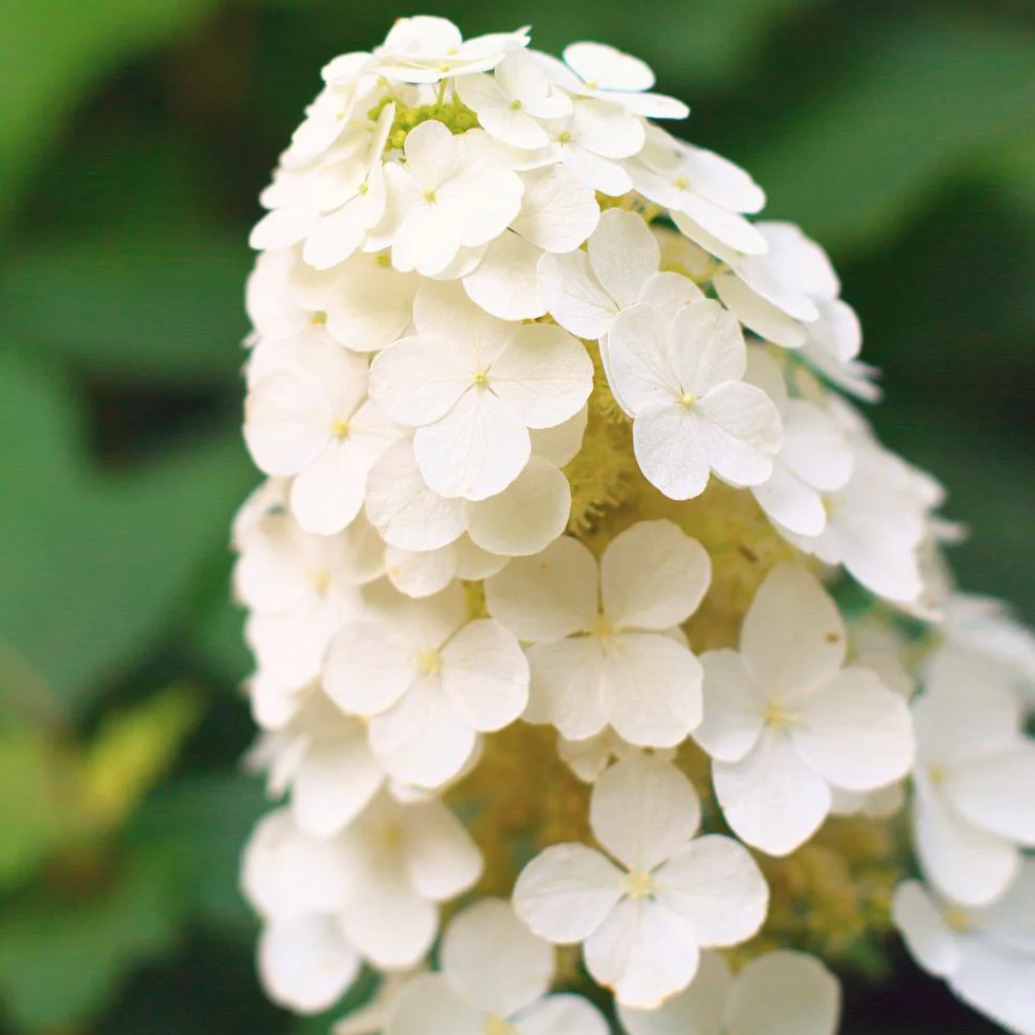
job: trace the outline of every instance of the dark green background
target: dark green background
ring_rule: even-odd
[[[49,1035],[268,1035],[324,1031],[325,1022],[299,1025],[263,1002],[251,970],[252,922],[234,890],[236,854],[263,796],[236,768],[252,732],[236,687],[247,669],[238,615],[227,601],[229,519],[256,478],[239,443],[242,284],[251,260],[245,242],[260,191],[330,56],[377,43],[395,16],[419,9],[331,0],[0,0],[0,715],[0,1031]],[[1035,561],[1032,554],[1035,323],[1035,8],[1023,0],[653,0],[539,0],[505,5],[444,0],[435,12],[454,17],[467,34],[532,22],[535,44],[549,51],[586,36],[621,45],[655,65],[662,89],[688,100],[695,111],[681,133],[744,164],[769,192],[768,216],[795,220],[829,248],[866,330],[865,358],[884,369],[888,400],[873,416],[887,442],[941,477],[953,492],[947,514],[972,526],[974,538],[954,553],[966,586],[1006,597],[1035,619]],[[106,723],[170,690],[196,708],[194,732],[163,746],[173,762],[156,766],[112,828],[78,830],[80,811],[56,777],[58,759],[82,759],[102,743]],[[915,978],[904,963],[891,987],[851,989],[850,1031],[984,1031],[935,984]]]

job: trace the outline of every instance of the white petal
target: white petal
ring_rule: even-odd
[[[700,658],[704,670],[703,692],[703,720],[693,732],[694,739],[714,758],[726,762],[738,762],[755,746],[762,732],[766,701],[747,668],[741,655],[730,649],[705,652]]]
[[[964,1001],[993,1019],[1008,1030],[1024,1035],[1035,1034],[1035,962],[1029,957],[1011,956],[979,941],[965,943],[961,967],[949,979],[950,988]]]
[[[521,640],[536,642],[560,639],[574,632],[590,628],[598,617],[598,568],[594,556],[585,545],[570,537],[565,536],[556,540],[534,557],[515,559],[501,572],[486,581],[485,589],[489,613]]]
[[[343,273],[337,280],[326,302],[327,332],[340,344],[355,351],[368,352],[377,351],[396,341],[408,331],[411,325],[413,304],[419,281],[418,276],[402,274],[366,256],[358,256],[343,267]]]
[[[781,460],[809,485],[826,492],[837,490],[846,484],[852,473],[854,457],[842,431],[817,405],[800,399],[793,399],[788,402],[785,416],[783,444],[780,455]]]
[[[819,771],[831,784],[848,790],[867,791],[890,783],[906,775],[912,767],[916,747],[908,705],[902,697],[885,686],[877,674],[867,669],[852,667],[844,670],[819,692],[803,701],[791,734],[796,749],[805,762]]]
[[[335,416],[329,400],[313,377],[306,370],[273,370],[253,384],[247,398],[244,434],[250,452],[257,465],[267,474],[292,475],[303,469],[318,457],[328,441]]]
[[[661,905],[685,919],[692,929],[699,946],[705,947],[734,945],[751,938],[761,926],[766,916],[769,898],[768,887],[757,865],[745,847],[732,838],[716,835],[708,835],[695,840],[668,861],[656,872],[657,898]]]
[[[593,190],[578,179],[563,165],[554,165],[524,173],[525,192],[521,212],[511,225],[513,229],[523,237],[545,251],[559,254],[572,251],[580,246],[595,230],[601,217],[599,208]]]
[[[529,668],[524,654],[514,636],[493,619],[480,619],[467,624],[441,652],[442,686],[466,722],[474,729],[485,732],[497,731],[512,722],[522,713],[528,700]]]
[[[438,910],[435,904],[424,899],[414,891],[403,873],[394,863],[369,876],[361,892],[353,895],[340,917],[347,937],[375,967],[396,969],[411,967],[420,962],[432,945],[438,926]]]
[[[704,491],[710,476],[709,458],[699,422],[682,406],[675,402],[665,406],[653,407],[638,414],[634,424],[634,454],[645,477],[670,499],[683,500],[695,498]]]
[[[602,927],[586,941],[584,952],[587,969],[597,982],[613,989],[617,1000],[627,1006],[650,1008],[658,1007],[665,998],[687,986],[696,972],[699,955],[693,931],[682,918],[649,899],[633,900],[626,899],[614,910]]]
[[[513,903],[516,914],[536,934],[557,944],[570,944],[583,941],[601,926],[621,898],[622,873],[600,853],[579,843],[550,846],[525,866],[515,885]]]
[[[476,747],[476,734],[434,679],[422,677],[412,683],[403,697],[391,708],[375,716],[369,726],[370,743],[375,755],[388,774],[401,782],[427,788],[437,788],[448,782],[463,769]]]
[[[655,1010],[639,1010],[618,1004],[617,1012],[623,1027],[631,1035],[718,1035],[722,1029],[725,1010],[733,979],[728,967],[717,952],[703,952],[700,956],[698,970],[688,988],[665,1002]]]
[[[663,630],[682,623],[696,610],[710,583],[712,567],[707,552],[698,541],[685,534],[678,526],[667,520],[639,521],[614,538],[605,551],[601,561],[601,592],[608,621],[615,625],[656,630]]]
[[[605,1019],[598,1009],[586,1000],[571,993],[550,996],[529,1007],[512,1020],[518,1035],[609,1035],[610,1030]]]
[[[606,333],[617,311],[617,306],[592,274],[586,252],[574,251],[563,255],[544,254],[539,265],[540,290],[549,312],[562,327],[584,339],[597,339]]]
[[[505,320],[535,319],[547,311],[539,290],[538,264],[544,252],[515,233],[508,232],[493,241],[475,270],[463,278],[463,286],[469,297],[487,313]]]
[[[581,740],[599,733],[607,724],[608,720],[604,705],[602,687],[605,678],[606,660],[603,648],[596,638],[587,636],[536,644],[527,650],[532,673],[529,709],[525,716],[531,722],[551,722],[568,739]]]
[[[964,905],[986,905],[1002,895],[1018,875],[1020,865],[1020,851],[1007,841],[981,831],[954,814],[945,804],[937,792],[924,791],[915,786],[913,821],[915,846],[923,872],[934,886],[943,894]]]
[[[407,550],[432,550],[452,542],[462,534],[465,524],[461,501],[443,497],[429,489],[422,478],[413,453],[412,440],[403,439],[388,448],[371,469],[367,479],[366,509],[370,520],[389,544]]]
[[[731,828],[743,841],[773,856],[786,855],[803,843],[818,829],[829,812],[831,800],[830,787],[818,773],[803,762],[786,732],[778,730],[766,730],[752,750],[741,760],[729,763],[713,761],[713,782],[722,811]]]
[[[780,449],[782,430],[779,414],[769,397],[759,389],[741,382],[727,382],[712,390],[698,402],[694,410],[699,422],[699,432],[709,464],[716,474],[732,485],[739,487],[762,484],[771,476],[774,458]]]
[[[419,599],[431,596],[445,589],[457,574],[457,553],[452,543],[443,547],[421,552],[410,551],[391,546],[386,549],[385,558],[387,567],[386,574],[395,588],[410,597]]]
[[[383,783],[384,775],[369,749],[365,728],[357,723],[341,736],[315,741],[307,751],[295,774],[292,790],[292,805],[299,827],[317,837],[329,837],[343,828],[367,806]]]
[[[421,896],[432,901],[447,901],[470,889],[481,877],[483,864],[479,851],[457,816],[438,800],[404,807],[401,813],[407,872],[414,887]]]
[[[564,532],[568,522],[571,501],[570,487],[566,478],[554,465],[533,455],[528,464],[515,481],[499,494],[481,502],[465,504],[468,532],[472,541],[485,550],[495,554],[507,556],[526,556],[539,553]]]
[[[335,921],[327,916],[309,916],[290,922],[275,922],[264,929],[259,942],[259,970],[263,985],[272,1000],[282,1006],[302,1014],[315,1014],[336,1003],[357,977],[360,969],[360,960],[357,952],[347,941]]]
[[[529,459],[531,448],[527,427],[491,391],[476,388],[467,392],[453,409],[441,420],[418,429],[414,438],[414,451],[420,471],[429,487],[444,497],[480,500],[499,493],[517,477]]]
[[[649,90],[655,83],[654,73],[645,62],[605,44],[589,42],[568,44],[563,53],[564,62],[575,71],[581,79],[593,88],[635,91]]]
[[[621,633],[617,643],[608,649],[604,670],[603,703],[608,720],[623,739],[638,746],[662,748],[677,746],[700,723],[702,715],[701,687],[703,676],[701,664],[688,648],[661,633]]]
[[[739,381],[743,376],[746,366],[746,347],[737,321],[717,303],[711,300],[704,300],[680,309],[671,328],[672,343],[671,358],[681,392],[692,392],[699,397],[727,381]]]
[[[562,328],[543,324],[523,325],[491,366],[489,380],[492,391],[519,416],[523,424],[530,428],[546,428],[556,426],[574,416],[586,402],[592,390],[593,366],[585,347]]]
[[[800,952],[774,951],[749,961],[737,975],[730,1007],[726,1017],[726,1030],[737,1035],[835,1035],[841,1011],[841,988],[835,976],[816,958]]]
[[[410,337],[403,339],[376,355],[370,370],[370,394],[385,416],[403,426],[418,427],[433,423],[448,414],[472,387],[476,360],[468,343],[460,337],[451,341],[441,338]]]
[[[640,873],[649,872],[687,843],[695,834],[700,821],[700,805],[692,785],[685,775],[672,764],[650,756],[634,756],[619,762],[602,774],[594,786],[591,799],[590,820],[594,835],[601,844],[630,870]]]
[[[392,1006],[383,1035],[484,1035],[486,1020],[484,1012],[465,1001],[444,974],[418,974],[403,987]]]
[[[295,478],[290,491],[290,509],[304,530],[315,534],[330,535],[342,530],[355,519],[363,505],[366,485],[366,477],[372,458],[362,446],[347,439],[339,440],[335,438],[329,442],[319,457]]]
[[[741,633],[741,652],[758,685],[778,693],[808,692],[828,682],[839,670],[845,655],[846,639],[843,621],[834,603],[813,575],[801,568],[782,563],[772,570],[760,586],[744,621]]]
[[[533,935],[516,916],[508,903],[498,899],[483,899],[457,916],[446,931],[441,948],[441,968],[450,981],[464,992],[470,1001],[488,1013],[502,1018],[508,1017],[544,996],[548,990],[554,971],[554,950],[549,943]]]
[[[795,533],[805,536],[819,536],[824,530],[827,520],[822,498],[817,490],[807,485],[786,466],[781,455],[780,459],[774,463],[769,479],[763,483],[752,487],[753,495],[771,520]]]
[[[1035,845],[1035,744],[1026,740],[1009,750],[990,757],[976,759],[956,768],[945,780],[944,792],[960,815],[985,831],[1025,845]]]
[[[660,250],[657,242],[643,218],[638,214],[610,208],[601,215],[598,227],[589,240],[588,253],[590,266],[599,282],[621,309],[636,303],[648,278],[657,272],[660,261]]]
[[[615,318],[608,335],[608,377],[617,396],[639,417],[646,408],[670,405],[679,399],[682,393],[667,351],[667,329],[663,314],[659,309],[641,303],[624,310]]]
[[[892,917],[911,954],[924,969],[937,976],[947,976],[958,968],[960,961],[958,938],[950,929],[926,888],[918,881],[907,881],[896,887],[892,900]]]
[[[385,631],[383,627],[372,623],[354,622],[344,626],[335,637],[328,651],[324,669],[323,684],[327,693],[345,712],[360,715],[375,715],[390,708],[405,692],[416,675],[414,652],[405,641]]]
[[[719,297],[744,325],[766,340],[787,348],[798,348],[804,345],[807,335],[805,328],[795,319],[759,295],[733,272],[724,272],[714,278],[714,284]]]
[[[533,455],[548,461],[558,468],[563,468],[580,452],[588,420],[588,407],[583,407],[579,412],[561,424],[545,429],[532,429],[531,434]]]

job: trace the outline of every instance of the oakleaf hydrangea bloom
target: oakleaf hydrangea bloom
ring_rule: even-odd
[[[674,126],[690,109],[661,90],[646,63],[603,42],[573,42],[558,59],[533,49],[527,27],[468,39],[442,17],[400,18],[381,45],[333,58],[275,170],[250,241],[259,254],[249,284],[244,440],[264,478],[233,523],[234,585],[256,667],[245,688],[260,735],[247,758],[277,802],[244,849],[241,889],[261,921],[257,970],[270,999],[300,1014],[336,1011],[335,1035],[835,1035],[842,975],[878,972],[898,931],[918,963],[973,1007],[1020,1035],[1035,1035],[1032,849],[1035,845],[1035,748],[1028,723],[1035,689],[1035,637],[997,601],[958,591],[943,553],[961,531],[940,514],[943,486],[883,446],[859,406],[876,398],[875,371],[863,361],[861,324],[824,249],[792,224],[755,219],[767,199],[749,172]]]

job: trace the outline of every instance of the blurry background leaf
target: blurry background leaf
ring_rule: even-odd
[[[255,479],[236,434],[183,449],[139,472],[102,476],[87,465],[71,437],[76,409],[74,398],[10,353],[0,357],[0,468],[19,485],[5,514],[5,534],[0,540],[0,639],[15,647],[60,695],[73,703],[126,664],[164,630],[178,599],[190,584],[194,565],[229,534],[225,531],[234,508]]]
[[[903,218],[950,173],[989,142],[1004,138],[1021,125],[1035,131],[1035,39],[975,22],[949,19],[944,24],[919,20],[896,24],[876,23],[872,41],[858,41],[837,84],[809,100],[807,110],[787,122],[784,132],[771,134],[772,144],[750,161],[753,174],[766,187],[772,216],[795,219],[827,247],[873,246],[900,230]]]
[[[8,907],[0,921],[0,997],[6,1014],[26,1033],[52,1032],[77,1026],[99,1014],[131,970],[143,960],[166,951],[176,940],[179,910],[173,896],[174,885],[170,880],[170,859],[154,851],[133,858],[111,887],[99,890],[81,901],[62,899],[58,893],[15,907]]]
[[[0,122],[0,221],[16,197],[16,191],[42,151],[56,139],[62,123],[79,96],[95,77],[137,50],[185,28],[214,6],[212,0],[77,0],[33,0],[29,3],[5,3],[3,13],[3,30],[0,34],[0,109],[5,113]]]
[[[56,239],[27,250],[19,249],[0,268],[0,329],[10,339],[52,349],[90,371],[141,380],[163,377],[166,381],[231,379],[244,361],[243,349],[232,347],[241,341],[247,328],[242,306],[243,284],[252,258],[240,238],[160,224],[135,227],[116,235],[106,232]]]

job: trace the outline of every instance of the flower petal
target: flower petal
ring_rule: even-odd
[[[585,940],[601,926],[622,897],[622,873],[599,852],[580,844],[564,844],[549,847],[527,864],[517,880],[513,895],[515,913],[536,934],[557,944],[571,944]]]
[[[641,874],[649,872],[688,843],[696,832],[700,821],[700,804],[690,780],[675,765],[652,756],[634,755],[617,763],[603,773],[593,787],[590,809],[590,822],[594,835],[604,848],[631,870]]]
[[[614,625],[660,631],[682,623],[697,609],[711,581],[711,563],[706,550],[670,520],[639,521],[615,537],[605,551],[601,561],[601,591],[607,620]]]
[[[837,1030],[841,1008],[841,988],[835,976],[815,957],[795,951],[773,951],[749,961],[737,975],[731,1003],[725,1021],[727,1030],[738,1035],[833,1035]]]
[[[693,738],[715,759],[725,762],[735,762],[744,758],[756,745],[763,729],[766,701],[746,666],[742,655],[728,649],[705,652],[700,658],[704,670],[703,690],[703,719],[693,732]]]

